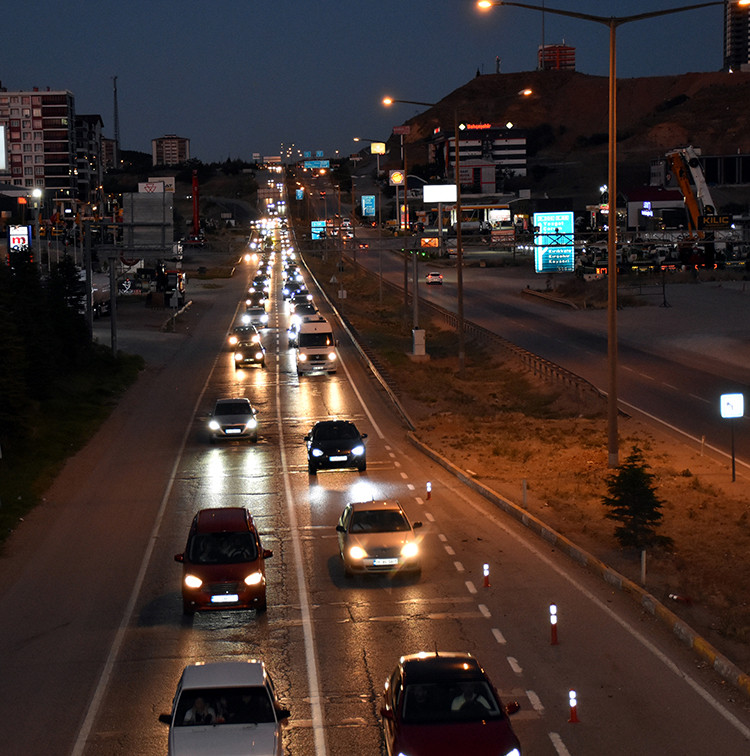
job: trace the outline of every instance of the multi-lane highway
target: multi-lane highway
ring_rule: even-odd
[[[6,715],[1,751],[11,754],[149,755],[166,753],[167,729],[157,718],[168,711],[182,667],[196,661],[256,657],[265,660],[292,715],[283,729],[285,753],[312,756],[385,753],[379,712],[384,681],[401,654],[437,649],[474,652],[506,700],[522,704],[512,723],[526,754],[594,755],[744,753],[750,748],[750,712],[746,701],[730,690],[644,612],[519,527],[418,452],[406,441],[404,425],[337,325],[341,366],[336,374],[299,378],[285,337],[289,318],[280,294],[280,267],[275,265],[266,341],[266,367],[235,371],[224,343],[253,270],[242,268],[219,288],[195,288],[192,328],[176,336],[157,368],[149,369],[85,451],[69,463],[48,495],[48,501],[19,527],[2,562],[0,633],[1,709]],[[190,522],[199,507],[247,505],[274,557],[267,561],[268,613],[241,611],[183,616],[175,554],[182,551]],[[334,527],[346,502],[370,498],[398,498],[412,520],[421,520],[423,567],[420,578],[344,578]],[[303,437],[315,421],[332,417],[350,418],[367,434],[367,472],[339,471],[308,475]],[[208,444],[204,420],[216,397],[246,395],[259,407],[259,443]],[[559,607],[558,643],[552,644],[548,607]],[[570,722],[569,690],[577,691],[577,722]],[[333,315],[317,291],[314,299],[325,316]]]

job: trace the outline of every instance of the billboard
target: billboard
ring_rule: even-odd
[[[437,185],[425,184],[423,187],[423,201],[426,203],[455,203],[457,200],[457,188],[455,184],[447,184]]]
[[[534,233],[535,270],[539,273],[554,272],[573,272],[575,263],[574,244],[574,212],[557,212],[555,213],[535,213],[533,217]]]

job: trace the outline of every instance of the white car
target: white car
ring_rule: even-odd
[[[426,285],[442,285],[443,281],[443,277],[441,273],[437,272],[429,272],[426,276]]]
[[[184,668],[173,699],[171,714],[160,714],[159,721],[170,725],[168,752],[169,756],[221,754],[264,756],[282,756],[281,726],[283,721],[290,716],[290,711],[279,704],[272,681],[262,661],[251,660],[192,664]]]
[[[252,442],[257,442],[258,436],[258,423],[256,410],[248,399],[244,397],[218,399],[208,421],[209,436],[211,440],[233,438],[250,438]]]

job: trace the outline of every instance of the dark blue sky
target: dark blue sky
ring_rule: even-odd
[[[404,122],[418,110],[405,104],[386,110],[379,102],[384,95],[434,103],[481,72],[494,73],[498,56],[504,73],[534,70],[542,32],[542,13],[516,8],[499,8],[480,14],[473,0],[205,0],[56,0],[26,0],[4,4],[0,78],[7,90],[38,88],[67,89],[75,94],[77,112],[101,114],[106,136],[114,137],[112,77],[117,75],[121,147],[149,152],[151,139],[170,132],[190,138],[192,157],[207,161],[279,154],[281,144],[345,155],[357,149],[351,137],[386,139],[393,125]],[[722,66],[723,8],[714,7],[623,25],[618,32],[618,76],[633,77],[719,70]],[[588,74],[607,75],[609,30],[602,25],[545,14],[544,38],[547,43],[564,42],[577,48],[577,70]],[[693,3],[674,0],[547,0],[546,6],[605,16],[623,16]]]

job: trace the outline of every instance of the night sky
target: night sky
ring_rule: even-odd
[[[480,73],[495,74],[498,56],[502,73],[535,70],[538,44],[545,43],[565,43],[577,48],[577,71],[607,76],[609,29],[604,25],[516,8],[496,8],[484,14],[476,9],[474,0],[201,0],[68,0],[23,0],[4,4],[0,78],[5,89],[68,89],[75,95],[77,113],[100,113],[106,137],[114,137],[113,76],[117,76],[121,148],[151,152],[151,139],[171,132],[191,139],[191,155],[205,162],[279,154],[282,144],[306,151],[323,150],[327,158],[356,151],[352,136],[386,140],[393,127],[424,109],[402,104],[387,110],[379,102],[387,94],[400,99],[436,102]],[[723,7],[713,7],[624,25],[618,29],[618,75],[622,78],[720,70],[723,60]],[[624,16],[692,3],[675,0],[553,0],[545,5],[604,16]]]

